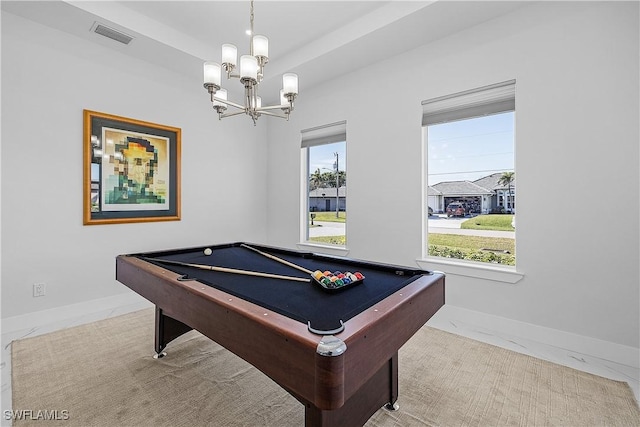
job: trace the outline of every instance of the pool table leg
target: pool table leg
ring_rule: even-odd
[[[385,405],[386,410],[394,411],[399,409],[399,405],[397,404],[398,394],[398,353],[397,351],[388,362],[389,374],[389,401]]]
[[[322,410],[308,403],[305,404],[305,427],[360,427],[365,424],[370,417],[382,407],[395,410],[399,407],[396,403],[398,396],[398,353],[396,352],[356,393],[347,400],[343,406],[335,410]]]
[[[193,328],[167,315],[165,315],[162,309],[156,306],[155,315],[155,348],[156,354],[153,358],[160,358],[166,355],[163,351],[167,344],[176,338],[192,330]]]

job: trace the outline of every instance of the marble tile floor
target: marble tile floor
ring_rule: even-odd
[[[623,381],[628,383],[634,394],[636,401],[640,403],[640,368],[622,364],[590,355],[520,337],[514,336],[451,318],[440,317],[436,315],[427,324],[435,328],[524,354],[564,366],[617,381]]]
[[[511,336],[454,319],[436,316],[429,321],[427,325],[452,333],[556,363],[586,372],[615,380],[627,382],[633,391],[637,401],[640,401],[640,369],[591,356],[574,352],[570,350],[545,344],[520,337]],[[11,421],[5,419],[5,410],[12,410],[11,383],[11,342],[18,339],[40,335],[58,330],[124,314],[152,306],[149,302],[121,306],[116,309],[111,309],[69,318],[65,320],[43,325],[33,325],[20,330],[8,332],[2,332],[1,341],[2,346],[0,363],[1,379],[1,403],[2,413],[0,426],[5,427],[11,426]]]

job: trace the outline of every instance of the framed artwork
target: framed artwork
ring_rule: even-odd
[[[83,110],[84,134],[83,140],[84,164],[84,225],[180,220],[180,179],[181,129],[88,110]]]

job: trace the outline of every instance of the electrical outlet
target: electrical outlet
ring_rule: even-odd
[[[36,297],[44,296],[46,293],[45,284],[43,283],[37,283],[33,285],[33,296]]]

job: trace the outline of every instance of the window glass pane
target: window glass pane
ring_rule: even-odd
[[[309,212],[307,224],[309,242],[346,246],[346,220],[347,216],[346,205],[346,141],[332,143],[307,147],[308,173],[308,197],[307,204]]]
[[[515,204],[514,127],[515,111],[429,125],[423,128],[427,145],[427,207],[428,213],[427,255],[498,264],[515,265]]]

